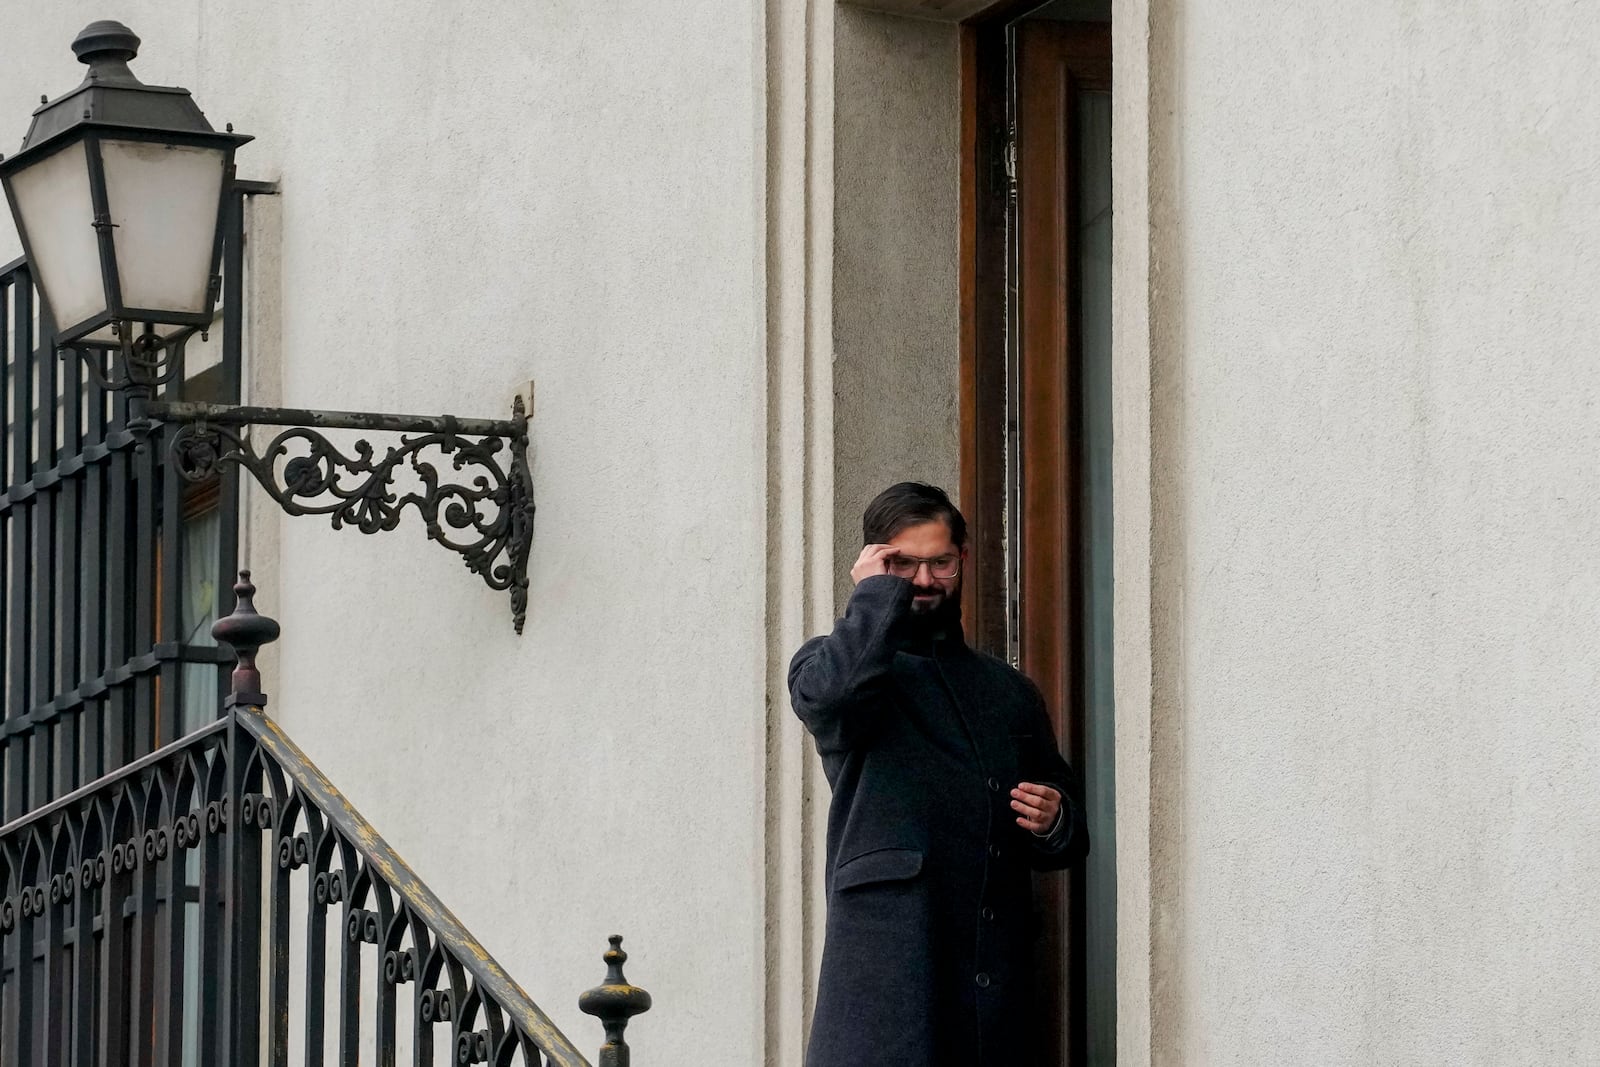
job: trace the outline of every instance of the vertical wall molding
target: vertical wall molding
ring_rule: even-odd
[[[245,314],[242,353],[242,403],[275,407],[282,404],[282,200],[279,194],[245,197]],[[252,570],[259,600],[277,614],[282,612],[281,522],[288,517],[254,479],[243,479],[239,555],[240,564]],[[259,666],[269,688],[281,678],[279,645],[271,644],[259,651]],[[222,589],[218,609],[224,615],[231,605],[231,594]]]
[[[1183,398],[1180,187],[1179,22],[1173,0],[1116,0],[1113,6],[1114,62],[1113,458],[1115,627],[1116,775],[1118,914],[1118,1060],[1132,1067],[1183,1064],[1182,867],[1184,604]]]
[[[763,182],[758,194],[765,224],[765,255],[757,270],[765,313],[767,522],[767,687],[761,833],[765,860],[761,888],[763,917],[758,954],[764,974],[764,1006],[760,1039],[767,1067],[801,1067],[819,963],[824,911],[822,843],[828,792],[807,739],[789,707],[786,679],[789,658],[805,638],[826,628],[833,618],[832,263],[832,0],[761,0],[765,77]]]

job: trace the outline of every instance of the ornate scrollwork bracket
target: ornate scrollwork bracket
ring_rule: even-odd
[[[519,396],[509,421],[248,407],[178,402],[141,404],[143,418],[177,428],[169,437],[169,458],[175,470],[188,481],[202,481],[229,463],[247,470],[277,504],[289,515],[327,515],[335,529],[353,527],[368,535],[397,528],[407,507],[422,518],[428,537],[463,557],[466,566],[492,589],[510,592],[514,629],[522,633],[528,601],[527,570],[534,514],[531,473],[527,461],[527,415]],[[320,432],[327,429],[400,432],[399,442],[380,452],[366,439],[356,441],[347,453]],[[263,425],[288,427],[259,447],[243,429]],[[396,477],[403,474],[415,487],[402,492]]]
[[[80,359],[91,380],[102,389],[114,392],[126,392],[133,396],[151,396],[154,390],[173,381],[182,370],[187,342],[195,331],[186,331],[164,341],[150,329],[136,336],[130,323],[113,323],[111,329],[119,338],[117,347],[109,348],[68,346],[57,351],[62,360]],[[107,352],[111,355],[108,369]]]

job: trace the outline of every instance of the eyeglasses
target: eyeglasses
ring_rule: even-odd
[[[889,572],[897,577],[909,579],[915,577],[922,565],[927,563],[932,577],[938,579],[947,579],[955,577],[960,571],[961,560],[958,555],[947,555],[931,558],[927,558],[896,555],[887,561]]]

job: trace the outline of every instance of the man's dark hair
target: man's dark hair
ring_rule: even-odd
[[[915,482],[902,482],[892,486],[882,492],[869,503],[863,515],[864,544],[884,544],[909,527],[932,521],[943,521],[949,528],[952,542],[959,547],[965,546],[966,524],[964,518],[943,490],[931,485]]]

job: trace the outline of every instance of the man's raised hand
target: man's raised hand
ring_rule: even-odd
[[[866,577],[890,573],[888,560],[898,551],[894,546],[885,544],[868,544],[862,550],[850,573],[854,582],[858,584]]]
[[[1016,820],[1019,825],[1033,833],[1041,835],[1051,831],[1061,810],[1061,794],[1051,786],[1023,782],[1011,791],[1011,807],[1020,814]]]

